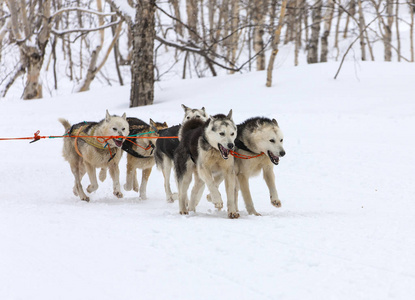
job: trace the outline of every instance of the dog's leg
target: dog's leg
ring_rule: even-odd
[[[189,205],[189,211],[195,211],[196,206],[198,205],[202,196],[204,190],[205,184],[197,174],[197,172],[195,172],[194,175],[194,184],[192,189],[191,194]]]
[[[232,219],[237,218],[240,216],[238,212],[237,211],[235,204],[235,185],[236,179],[235,174],[232,167],[231,167],[226,170],[225,179],[225,186],[227,197],[227,199],[228,217]]]
[[[272,167],[267,167],[263,169],[263,176],[266,183],[268,187],[270,194],[270,196],[271,204],[276,207],[281,207],[281,202],[278,197],[278,195],[275,184],[275,176]]]
[[[146,193],[146,189],[149,177],[151,173],[152,169],[151,166],[150,168],[144,169],[142,171],[142,177],[140,191],[140,197],[142,200],[146,200],[147,198]]]
[[[214,179],[215,183],[219,189],[219,185],[221,184],[224,179],[223,174],[216,174],[215,176],[214,174]],[[208,195],[206,197],[208,202],[212,202],[212,199],[210,194],[206,194]]]
[[[187,204],[188,202],[187,192],[191,182],[192,178],[192,172],[190,171],[186,171],[188,172],[185,172],[180,180],[178,180],[178,186],[179,206],[180,214],[188,214]]]
[[[139,186],[137,176],[137,168],[134,168],[133,174],[132,179],[133,177],[133,190],[138,193],[139,191]]]
[[[119,198],[123,198],[123,194],[121,192],[119,178],[119,169],[118,164],[114,163],[111,163],[109,167],[109,172],[111,177],[113,181],[113,194]]]
[[[90,184],[87,188],[87,192],[90,193],[91,193],[97,190],[98,188],[98,183],[96,173],[96,169],[90,164],[84,161],[84,162],[88,176],[90,180]]]
[[[223,208],[223,203],[222,198],[217,185],[214,180],[211,174],[210,170],[205,169],[203,166],[198,166],[198,173],[200,177],[206,184],[208,188],[210,193],[210,197],[215,206],[219,210]]]
[[[99,175],[99,180],[102,182],[104,182],[106,178],[107,174],[107,169],[105,168],[101,168]]]
[[[170,183],[170,178],[172,166],[172,160],[164,156],[163,160],[162,167],[161,169],[163,174],[164,180],[164,185],[166,196],[166,200],[171,203],[178,198],[178,197],[177,193],[172,194]]]
[[[131,156],[131,155],[128,154],[127,157],[127,165],[126,182],[124,185],[124,189],[127,191],[131,191],[133,188],[134,180],[134,176],[136,176],[136,167]],[[137,190],[138,192],[138,187]]]
[[[245,206],[249,214],[260,215],[260,214],[255,210],[250,191],[249,186],[249,181],[247,177],[242,173],[241,173],[237,175],[238,179],[239,185],[245,204]]]
[[[89,197],[87,197],[83,190],[82,183],[81,185],[81,180],[84,174],[83,174],[78,162],[74,163],[72,163],[70,164],[71,170],[75,178],[75,184],[73,190],[75,195],[80,197],[80,199],[88,202],[89,201]]]

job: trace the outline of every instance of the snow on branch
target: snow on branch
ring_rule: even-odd
[[[52,28],[51,31],[53,34],[61,36],[67,34],[76,32],[79,33],[85,33],[90,32],[97,31],[111,27],[120,23],[123,20],[117,20],[117,21],[109,23],[105,25],[93,28],[82,28],[63,30],[57,30]]]
[[[112,16],[116,14],[115,12],[106,13],[97,11],[95,10],[88,9],[77,7],[65,7],[67,8],[63,8],[55,12],[50,18],[53,18],[65,12],[73,11],[77,11],[82,12],[93,14],[100,16]]]

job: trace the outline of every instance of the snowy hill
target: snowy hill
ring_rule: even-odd
[[[282,66],[275,71],[273,88],[265,88],[265,73],[261,72],[213,78],[161,82],[156,84],[156,100],[153,106],[128,109],[129,87],[116,87],[34,101],[0,98],[0,138],[32,136],[38,129],[42,135],[62,135],[63,129],[56,119],[64,117],[73,122],[101,120],[108,108],[110,113],[160,121],[175,125],[181,121],[183,114],[180,104],[198,108],[204,106],[209,114],[226,113],[232,108],[235,122],[239,123],[252,116],[276,117],[284,133],[286,155],[275,168],[276,184],[283,206],[277,210],[269,202],[268,190],[261,176],[250,180],[254,203],[261,217],[248,215],[240,201],[241,218],[229,220],[225,211],[218,212],[203,198],[196,213],[185,216],[179,215],[178,203],[166,203],[161,172],[154,167],[147,190],[148,200],[140,200],[135,192],[124,192],[123,200],[112,196],[111,180],[105,181],[90,197],[91,203],[82,202],[72,194],[73,177],[68,164],[61,157],[62,139],[46,139],[30,144],[26,141],[0,141],[0,299],[240,299],[412,299],[415,295],[415,216],[414,199],[415,190],[414,153],[415,103],[413,93],[414,68],[412,64],[346,62],[337,80],[332,80],[339,64],[332,63],[295,67]],[[122,186],[125,181],[125,154],[120,165]]]

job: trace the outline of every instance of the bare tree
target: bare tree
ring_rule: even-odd
[[[307,62],[311,64],[312,63],[317,63],[318,61],[318,45],[320,29],[321,17],[322,4],[322,0],[315,0],[314,4],[311,9],[312,9],[312,18],[311,33],[311,37],[308,45],[308,49]]]
[[[132,27],[133,43],[133,58],[131,68],[131,77],[132,79],[130,97],[130,107],[149,105],[153,104],[154,98],[154,59],[153,55],[154,51],[155,31],[155,5],[154,0],[142,0],[136,2],[136,9],[135,22]]]
[[[323,34],[321,38],[321,51],[320,62],[327,62],[328,48],[328,37],[330,33],[334,9],[334,4],[333,0],[327,0],[325,9],[324,19],[323,17],[324,25],[324,29]]]

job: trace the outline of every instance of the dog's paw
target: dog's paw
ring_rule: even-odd
[[[140,194],[139,199],[142,200],[147,200],[147,196],[144,194]]]
[[[98,185],[95,186],[91,184],[91,186],[90,184],[87,188],[87,192],[90,193],[91,193],[97,190],[98,189]]]
[[[123,198],[123,194],[119,191],[114,191],[113,195],[114,194],[117,198]]]
[[[137,186],[136,185],[133,189],[134,191],[138,193],[139,191],[139,187]],[[141,197],[141,196],[140,195],[140,197]]]
[[[78,191],[75,185],[73,188],[73,193],[75,196],[79,196]]]
[[[248,214],[250,215],[261,216],[260,212],[259,214],[255,209],[251,210],[248,210]]]
[[[278,200],[271,200],[271,204],[276,207],[278,208],[281,207],[281,201],[277,199]]]
[[[127,184],[123,184],[125,185],[123,186],[125,191],[131,191],[132,190],[132,186]]]
[[[215,203],[215,208],[218,208],[216,209],[221,210],[223,207],[223,202],[219,202]]]
[[[237,212],[228,212],[228,217],[232,219],[236,219],[240,217],[240,214]]]
[[[185,210],[179,212],[181,213],[179,214],[184,215],[188,215],[189,213],[187,210],[183,211]]]
[[[90,201],[89,197],[85,196],[86,197],[80,197],[81,200],[88,202]]]

